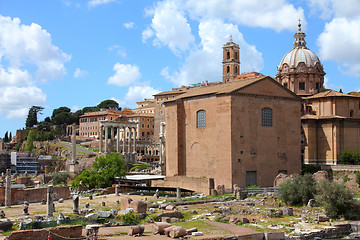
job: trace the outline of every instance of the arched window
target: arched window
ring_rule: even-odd
[[[230,66],[227,66],[227,73],[231,72],[230,71]]]
[[[200,110],[198,111],[197,112],[197,128],[205,128],[206,126],[206,111],[204,110]]]
[[[236,66],[236,74],[238,74],[238,66]]]
[[[230,59],[230,52],[227,52],[227,59]]]
[[[272,109],[270,108],[263,108],[262,111],[262,126],[268,127],[272,127]]]

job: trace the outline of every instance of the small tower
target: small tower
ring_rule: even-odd
[[[232,36],[230,34],[230,41],[223,45],[223,62],[222,60],[223,68],[223,83],[229,82],[233,80],[240,72],[240,63],[239,59],[240,55],[240,50],[239,45],[233,42],[232,40]]]

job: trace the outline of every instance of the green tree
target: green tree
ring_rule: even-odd
[[[12,141],[12,133],[10,131],[9,138],[9,142]]]
[[[7,130],[4,136],[4,140],[3,138],[4,142],[9,142],[8,132]]]
[[[105,100],[103,101],[97,105],[97,108],[100,109],[113,109],[117,110],[122,109],[118,106],[120,105],[115,101],[113,100]]]
[[[126,165],[120,154],[113,152],[105,156],[101,156],[97,157],[92,167],[88,170],[83,171],[80,175],[79,174],[72,183],[72,187],[76,188],[80,185],[87,186],[91,188],[98,187],[107,187],[112,185],[117,177],[121,178],[126,175],[126,171],[125,167]]]
[[[28,115],[26,121],[26,129],[29,129],[38,123],[37,116],[39,112],[41,115],[41,112],[44,108],[40,106],[32,106],[29,110]]]
[[[325,211],[327,216],[332,217],[337,217],[342,216],[346,218],[346,219],[350,219],[358,216],[352,216],[352,214],[357,214],[360,209],[359,204],[354,198],[354,193],[352,192],[342,184],[337,183],[333,182],[329,182],[328,180],[324,180],[317,184],[317,189],[316,200],[323,205]]]
[[[70,174],[68,172],[62,171],[63,172],[54,173],[52,176],[53,180],[53,184],[55,185],[62,184],[66,184],[68,179],[70,178]]]
[[[348,151],[343,151],[340,156],[340,162],[338,163],[343,164],[351,164],[349,165],[355,164],[355,162],[354,157],[352,151],[346,150]]]
[[[281,198],[286,204],[295,205],[301,204],[302,205],[307,204],[308,200],[313,198],[316,191],[316,183],[311,174],[305,174],[304,176],[298,175],[294,177],[292,181],[289,179],[284,182],[285,183],[280,184],[280,190]]]
[[[33,143],[35,139],[35,132],[36,131],[30,130],[27,137],[25,144],[25,152],[32,152],[33,148],[34,148]]]
[[[70,113],[71,111],[71,109],[67,107],[59,107],[61,108],[54,109],[52,114],[51,119],[57,115],[58,114],[64,112]]]

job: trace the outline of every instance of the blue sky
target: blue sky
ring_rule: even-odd
[[[293,35],[297,30],[298,18],[302,19],[302,29],[306,34],[307,46],[320,57],[326,73],[326,86],[335,90],[342,88],[344,92],[360,90],[359,78],[360,74],[360,1],[356,0],[250,0],[165,0],[159,1],[133,0],[0,0],[0,138],[7,130],[15,134],[16,129],[23,128],[28,110],[32,105],[39,105],[45,108],[39,120],[51,115],[53,109],[66,106],[75,111],[86,106],[93,106],[106,99],[114,99],[123,107],[135,107],[135,102],[159,92],[183,85],[205,81],[221,81],[222,45],[227,42],[231,33],[234,41],[240,45],[241,65],[241,72],[256,71],[274,77],[277,71],[277,66],[285,54],[292,49]]]

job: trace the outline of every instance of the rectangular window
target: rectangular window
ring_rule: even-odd
[[[197,128],[205,128],[206,126],[206,111],[204,110],[199,110],[197,113]]]
[[[299,90],[305,90],[305,82],[299,82]]]

